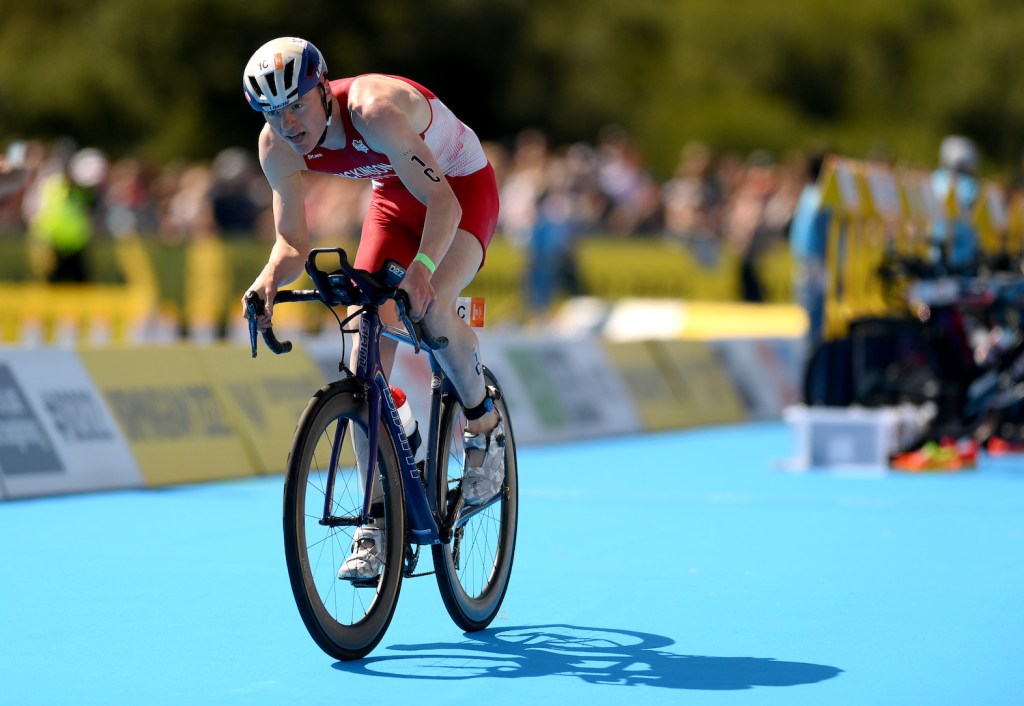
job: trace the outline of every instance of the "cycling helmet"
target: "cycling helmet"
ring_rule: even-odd
[[[321,79],[326,73],[326,64],[320,51],[309,41],[293,37],[283,37],[269,41],[257,50],[246,65],[243,78],[243,87],[246,98],[253,109],[259,111],[278,110],[292,103],[312,88],[321,84]]]
[[[959,135],[948,135],[942,141],[940,147],[940,162],[941,166],[954,171],[969,174],[973,174],[977,169],[979,161],[978,150],[974,142],[970,138]]]

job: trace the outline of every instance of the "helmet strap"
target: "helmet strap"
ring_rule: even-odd
[[[315,147],[319,148],[323,144],[326,138],[328,130],[332,123],[333,104],[333,100],[328,100],[327,96],[327,92],[322,80],[319,86],[321,92],[321,96],[326,116],[326,124],[323,132]]]

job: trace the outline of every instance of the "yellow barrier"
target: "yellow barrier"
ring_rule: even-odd
[[[165,485],[245,476],[255,474],[256,466],[196,348],[185,346],[84,349],[79,351],[80,359],[105,399],[124,434],[147,485]]]
[[[746,418],[746,409],[727,366],[705,341],[646,340],[646,341],[606,343],[606,352],[628,387],[646,428],[653,430],[668,430],[704,425],[738,422]]]
[[[266,351],[252,360],[248,346],[220,345],[197,348],[198,356],[234,426],[250,451],[255,467],[261,473],[279,473],[284,472],[288,453],[297,422],[309,399],[326,381],[320,369],[303,348],[297,347],[287,355],[275,356]]]
[[[715,354],[708,344],[700,341],[666,341],[654,341],[654,357],[664,371],[683,408],[692,416],[694,424],[720,424],[737,422],[746,418],[746,410],[726,365]]]
[[[0,343],[77,343],[89,341],[97,343],[127,343],[138,339],[142,328],[147,326],[157,307],[158,291],[152,266],[139,241],[134,239],[119,243],[115,253],[126,277],[126,285],[98,284],[0,284]]]
[[[697,417],[690,408],[681,405],[679,399],[662,370],[654,361],[652,348],[653,343],[649,341],[607,343],[605,347],[608,356],[630,391],[646,428],[657,431],[683,428],[697,423]]]

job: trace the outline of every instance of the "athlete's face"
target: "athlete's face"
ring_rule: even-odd
[[[314,87],[294,102],[278,110],[264,111],[264,115],[272,130],[287,142],[298,153],[304,155],[313,150],[324,130],[326,123],[326,115],[321,99],[319,87]]]

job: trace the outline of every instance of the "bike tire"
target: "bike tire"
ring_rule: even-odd
[[[495,405],[505,421],[505,483],[499,499],[478,512],[461,525],[450,542],[432,546],[435,575],[444,604],[453,621],[466,632],[473,632],[486,628],[498,614],[509,584],[516,546],[518,514],[518,478],[515,443],[511,419],[498,383],[491,371],[485,368],[484,375]],[[464,460],[463,432],[466,425],[464,411],[457,400],[451,399],[443,407],[439,422],[438,469],[432,485],[442,511],[447,510],[462,479]]]
[[[391,622],[400,593],[405,539],[405,515],[398,460],[384,423],[380,423],[376,477],[382,508],[378,522],[385,533],[386,559],[382,573],[373,586],[360,586],[337,577],[338,569],[350,551],[355,526],[321,526],[326,496],[325,492],[332,443],[344,424],[346,454],[337,461],[331,515],[358,518],[362,508],[364,490],[354,455],[353,424],[364,432],[368,429],[369,411],[365,397],[357,386],[341,381],[321,389],[311,400],[300,418],[289,457],[284,488],[283,517],[285,554],[290,583],[300,616],[314,642],[329,656],[345,661],[363,658],[379,643]]]

